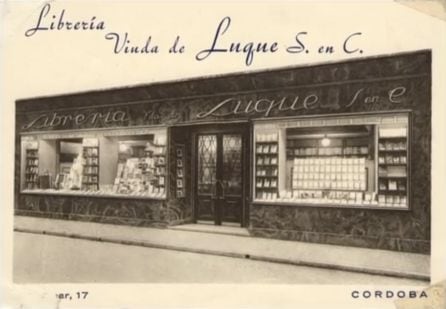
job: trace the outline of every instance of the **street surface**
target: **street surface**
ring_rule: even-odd
[[[124,245],[94,241],[19,232],[14,232],[14,282],[21,283],[79,283],[83,282],[96,283],[144,282],[149,283],[260,283],[315,284],[373,284],[412,285],[425,286],[426,282],[420,281],[317,268],[281,264],[227,257]]]

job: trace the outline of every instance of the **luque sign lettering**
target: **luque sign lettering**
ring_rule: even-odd
[[[309,92],[302,96],[296,94],[273,98],[261,97],[254,99],[249,99],[242,97],[231,97],[223,99],[217,103],[203,109],[196,106],[199,112],[189,114],[185,117],[176,117],[174,121],[167,119],[164,112],[160,114],[160,109],[164,104],[143,103],[139,105],[134,105],[135,111],[131,113],[135,119],[127,112],[123,110],[83,112],[76,111],[71,113],[61,112],[54,112],[41,114],[27,122],[21,129],[25,130],[68,129],[106,127],[114,126],[147,125],[165,123],[174,123],[212,118],[229,117],[240,118],[252,116],[257,117],[268,117],[289,111],[295,111],[297,115],[299,111],[332,109],[333,110],[347,109],[359,104],[370,104],[379,103],[383,98],[387,102],[397,105],[403,102],[403,98],[407,91],[404,85],[387,89],[379,95],[371,95],[369,89],[359,88],[344,101],[338,99],[340,89],[335,89],[332,96],[328,91],[328,99],[322,100],[320,95],[315,92]],[[180,107],[173,104],[168,108],[181,110],[187,107],[187,103]],[[208,101],[202,101],[203,105],[209,106]]]
[[[269,117],[275,111],[279,112],[321,109],[340,109],[341,107],[348,108],[356,104],[362,104],[378,103],[380,99],[378,95],[366,96],[363,95],[365,88],[359,88],[354,94],[351,99],[344,102],[344,106],[341,106],[342,102],[335,101],[322,103],[319,96],[315,93],[310,93],[303,97],[297,96],[284,96],[278,99],[273,99],[261,98],[254,100],[242,100],[235,97],[228,98],[220,102],[208,110],[201,112],[195,116],[199,119],[203,119],[211,116],[216,117],[225,117],[233,115],[246,114],[244,115],[255,114],[264,117]],[[388,101],[394,104],[400,103],[403,95],[407,92],[405,87],[400,86],[390,89],[387,93],[387,97]]]

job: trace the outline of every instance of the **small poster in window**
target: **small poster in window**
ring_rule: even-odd
[[[262,180],[257,180],[256,187],[261,188],[263,187],[263,183]]]
[[[389,185],[388,189],[393,191],[396,190],[397,190],[397,182],[394,180],[390,180],[388,185]]]
[[[183,170],[182,169],[178,169],[177,172],[177,177],[182,178],[183,176]]]
[[[177,183],[177,188],[183,188],[183,180],[182,179],[178,179],[176,183]]]

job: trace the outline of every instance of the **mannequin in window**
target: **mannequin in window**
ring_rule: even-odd
[[[79,190],[81,189],[82,181],[83,167],[84,163],[84,159],[81,153],[75,158],[75,159],[72,166],[70,170],[69,178],[70,188],[72,190]]]

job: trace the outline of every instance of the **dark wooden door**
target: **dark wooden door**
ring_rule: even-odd
[[[196,218],[199,220],[210,220],[219,225],[223,222],[229,222],[242,223],[243,204],[244,176],[242,168],[244,156],[244,137],[242,132],[217,132],[215,133],[207,133],[197,134],[196,139],[197,168],[196,173]]]

